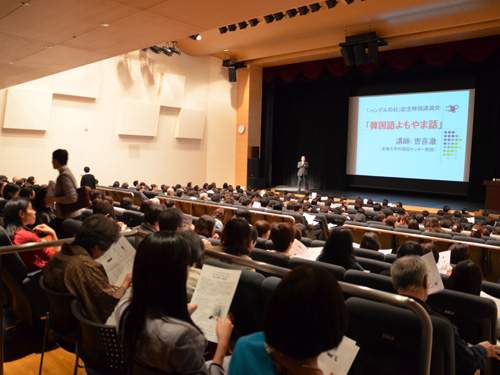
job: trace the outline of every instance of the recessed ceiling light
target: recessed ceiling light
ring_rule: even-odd
[[[102,23],[101,26],[104,27],[109,27],[109,24],[105,23]]]

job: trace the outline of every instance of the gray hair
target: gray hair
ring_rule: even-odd
[[[420,288],[423,284],[423,281],[428,272],[427,264],[418,256],[407,256],[397,259],[391,266],[391,274],[392,280],[395,290],[399,292],[402,291]]]

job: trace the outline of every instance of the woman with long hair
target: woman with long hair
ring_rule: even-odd
[[[228,318],[223,322],[219,317],[217,324],[218,343],[212,365],[207,369],[203,355],[207,342],[199,328],[195,325],[190,316],[197,306],[187,305],[186,283],[188,272],[190,252],[187,242],[180,236],[171,232],[165,231],[151,234],[141,242],[135,258],[133,270],[133,293],[131,299],[121,301],[117,308],[118,333],[124,344],[125,356],[131,373],[158,373],[158,370],[168,373],[183,374],[223,374],[222,365],[233,326]]]
[[[357,262],[355,257],[353,254],[353,246],[352,248],[353,239],[351,231],[348,228],[338,227],[331,232],[323,248],[321,253],[317,259],[319,261],[344,267],[346,269],[364,270],[362,266]]]
[[[46,224],[40,224],[31,229],[30,226],[34,225],[36,221],[36,212],[32,207],[31,200],[24,198],[16,198],[8,201],[5,206],[3,211],[4,219],[4,226],[14,245],[20,245],[26,243],[43,241],[37,234],[45,234],[47,240],[58,240],[57,236],[54,230]],[[54,248],[47,248],[25,252],[20,252],[19,255],[30,272],[43,268],[47,262],[61,247]]]

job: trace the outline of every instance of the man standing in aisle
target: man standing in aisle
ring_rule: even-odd
[[[306,190],[309,190],[308,179],[308,171],[309,165],[307,161],[306,160],[305,156],[301,156],[301,161],[299,161],[297,166],[298,170],[297,174],[298,178],[297,190],[300,192],[302,183],[302,181],[304,181]]]

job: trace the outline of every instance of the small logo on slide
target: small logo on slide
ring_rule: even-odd
[[[457,105],[449,105],[444,109],[449,112],[456,113],[457,109],[458,111],[459,106]]]

